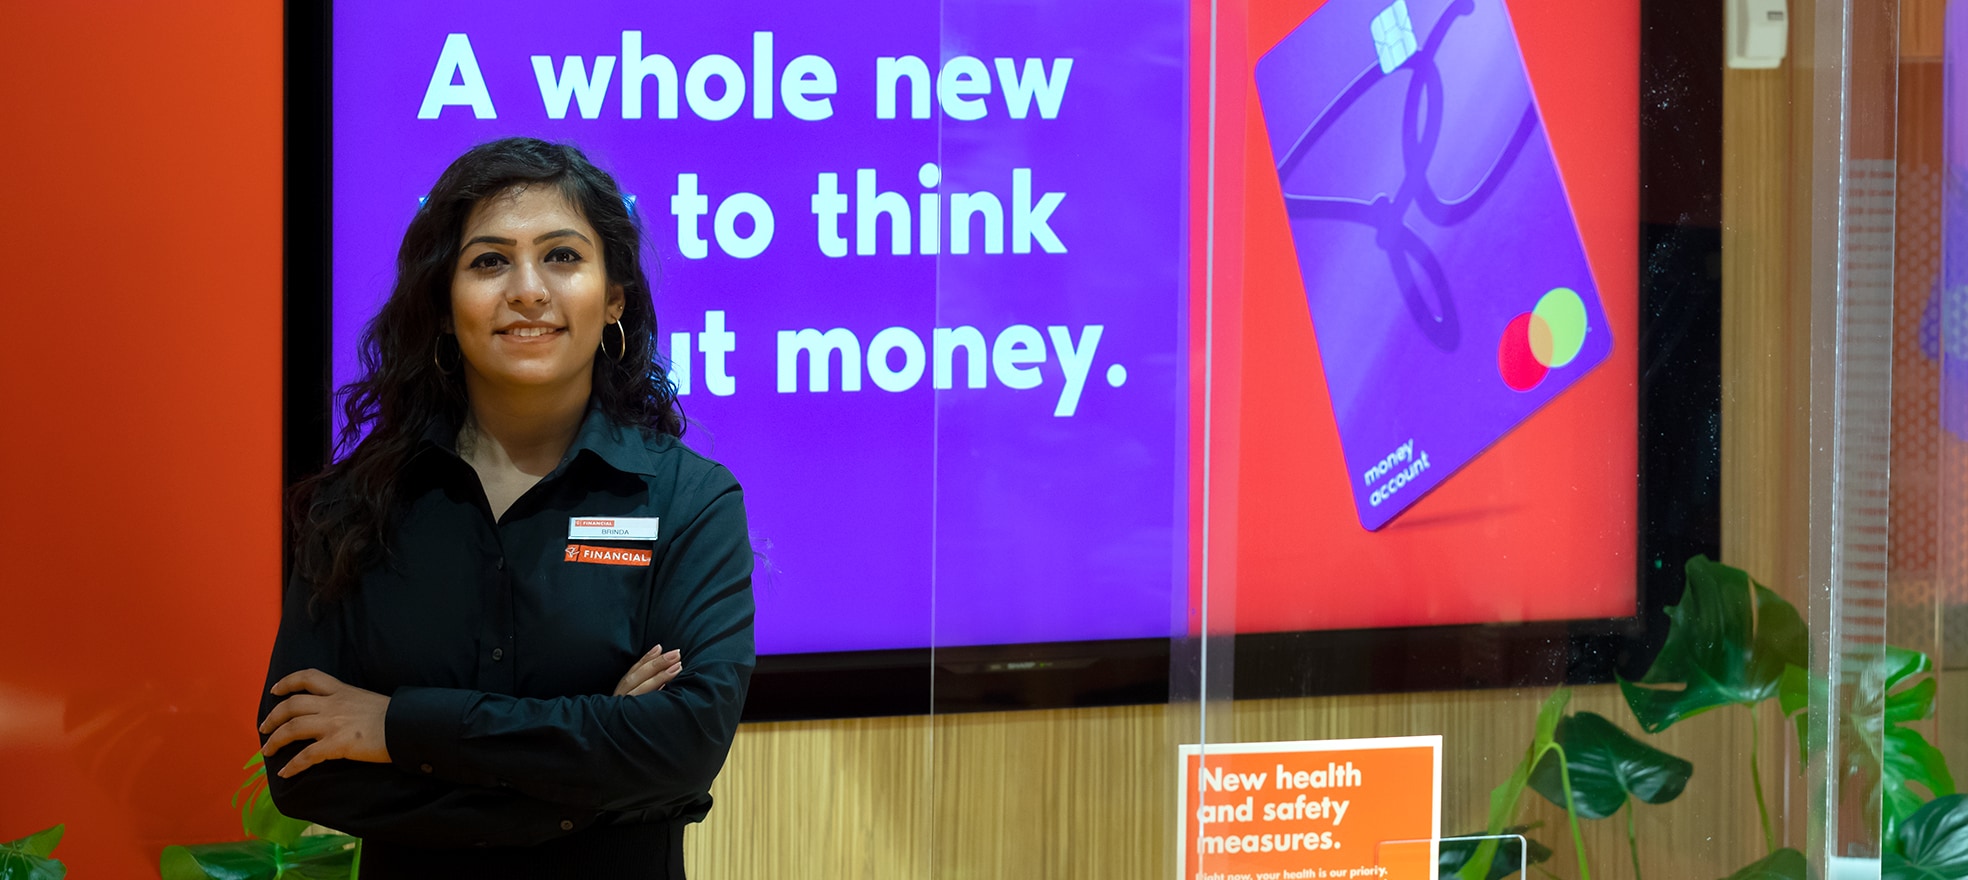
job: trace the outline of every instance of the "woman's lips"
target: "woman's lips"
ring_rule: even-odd
[[[509,343],[523,345],[544,343],[552,341],[566,334],[566,328],[555,328],[542,332],[530,330],[525,334],[517,331],[500,331],[494,335]]]

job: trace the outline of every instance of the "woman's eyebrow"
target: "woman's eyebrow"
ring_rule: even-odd
[[[577,230],[570,228],[565,228],[540,235],[533,240],[536,245],[552,239],[573,236],[591,244],[591,240]],[[479,235],[464,243],[463,247],[467,248],[473,245],[483,243],[508,247],[516,245],[517,241],[513,239],[487,235]]]

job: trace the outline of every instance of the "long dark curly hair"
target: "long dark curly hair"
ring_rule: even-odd
[[[387,537],[399,516],[399,478],[433,424],[463,425],[469,407],[462,377],[455,367],[440,369],[439,359],[457,363],[456,342],[444,340],[445,319],[450,315],[451,282],[466,219],[478,203],[523,185],[556,186],[597,232],[609,282],[621,286],[626,304],[620,320],[626,347],[620,359],[597,357],[593,367],[591,402],[615,422],[678,437],[684,428],[666,365],[655,350],[657,326],[650,282],[642,266],[639,231],[614,179],[573,146],[517,136],[484,144],[465,152],[444,171],[406,231],[397,258],[396,282],[387,301],[363,331],[359,352],[362,376],[339,390],[345,421],[335,445],[340,458],[290,490],[288,509],[295,542],[294,574],[312,585],[317,599],[335,600],[352,592],[364,571],[383,561],[390,550]]]

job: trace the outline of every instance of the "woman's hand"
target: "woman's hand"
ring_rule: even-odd
[[[319,669],[308,669],[289,674],[274,685],[270,692],[276,695],[296,694],[276,705],[259,729],[271,734],[261,753],[268,757],[291,742],[314,739],[278,773],[287,779],[325,760],[340,759],[380,763],[390,762],[385,739],[385,721],[389,697],[346,684]]]
[[[663,652],[662,646],[658,644],[651,649],[620,679],[612,694],[618,696],[633,696],[645,694],[660,689],[676,677],[681,671],[680,651]]]

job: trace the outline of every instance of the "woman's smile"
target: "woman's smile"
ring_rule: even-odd
[[[506,342],[522,345],[532,345],[556,341],[566,336],[566,328],[562,326],[529,322],[511,325],[496,331],[495,335],[503,338]]]

